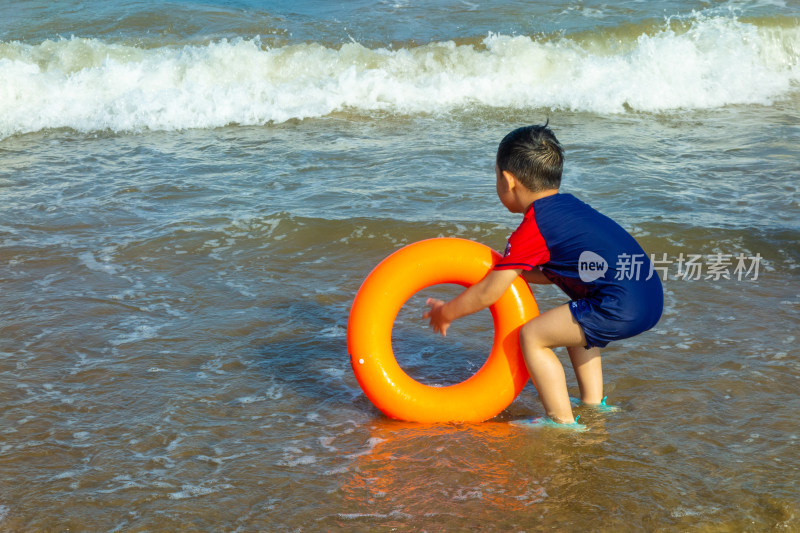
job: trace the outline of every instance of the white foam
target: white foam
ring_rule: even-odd
[[[248,454],[243,453],[240,453],[227,456],[219,456],[213,457],[205,455],[200,455],[196,456],[197,460],[206,462],[217,465],[222,465],[226,461],[243,457],[244,457]]]
[[[217,492],[221,489],[230,489],[234,486],[225,483],[213,487],[190,485],[183,485],[181,491],[170,493],[168,497],[171,499],[184,499],[202,496]]]
[[[81,432],[77,432],[73,433],[73,438],[77,441],[84,441],[90,438],[91,434],[89,432],[83,431],[79,431]]]
[[[795,94],[800,77],[800,27],[781,23],[748,23],[731,16],[696,15],[677,24],[666,23],[659,32],[646,27],[638,37],[619,39],[599,32],[595,38],[579,40],[567,37],[539,40],[523,36],[489,35],[482,43],[458,45],[450,41],[394,50],[367,48],[354,41],[333,49],[313,42],[266,49],[258,39],[214,42],[203,46],[140,48],[85,38],[46,41],[37,45],[15,42],[0,44],[0,137],[50,128],[69,127],[80,131],[205,128],[236,124],[253,125],[324,116],[337,112],[443,113],[469,106],[566,109],[613,114],[629,108],[646,112],[719,107],[731,104],[766,104]]]
[[[378,437],[372,437],[367,440],[365,449],[355,453],[348,455],[349,458],[353,458],[367,455],[371,454],[375,447],[386,440]]]
[[[109,274],[115,274],[117,271],[117,267],[107,262],[98,262],[94,255],[90,252],[86,252],[79,255],[78,258],[82,264],[91,270],[96,271],[105,272]],[[1,102],[0,106],[2,106]]]
[[[268,399],[277,400],[283,398],[283,388],[278,384],[273,384],[266,389],[265,394]]]
[[[69,471],[64,471],[57,474],[51,477],[51,481],[56,480],[71,479],[79,476],[80,472],[73,470],[67,470]]]
[[[281,464],[291,467],[296,467],[296,466],[313,464],[317,461],[317,457],[312,455],[307,455],[296,458],[283,461]]]
[[[167,445],[166,450],[169,452],[171,452],[178,448],[178,446],[182,443],[183,439],[183,437],[177,437],[174,439]]]
[[[338,452],[338,448],[337,448],[331,444],[336,438],[332,436],[322,436],[318,438],[318,440],[322,447],[331,452]]]
[[[333,325],[333,326],[326,328],[321,329],[319,332],[319,336],[335,338],[344,338],[346,335],[346,328],[338,325]]]
[[[364,518],[378,518],[383,519],[391,517],[409,519],[413,518],[414,516],[399,510],[393,510],[389,513],[338,513],[337,516],[346,520],[356,520]]]
[[[330,377],[335,378],[342,378],[345,374],[345,370],[340,368],[324,368],[319,370],[320,372]]]
[[[240,397],[235,400],[236,402],[244,405],[258,402],[266,400],[266,396],[249,395],[249,396]]]
[[[159,330],[164,327],[164,325],[154,326],[142,324],[134,327],[133,331],[118,338],[109,341],[112,346],[119,346],[125,344],[133,343],[154,338],[156,337]]]
[[[226,281],[225,285],[239,293],[241,295],[247,298],[256,298],[258,295],[250,289],[250,285],[230,281]],[[224,259],[218,256],[215,257],[213,253],[208,256],[218,260],[222,260]]]
[[[110,488],[97,490],[98,493],[107,494],[112,494],[117,492],[135,488],[143,488],[146,486],[127,475],[117,475],[109,481],[119,483],[119,485]]]

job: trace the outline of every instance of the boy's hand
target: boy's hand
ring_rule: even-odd
[[[479,311],[495,303],[521,273],[521,269],[491,270],[482,280],[464,290],[460,295],[446,303],[430,297],[426,302],[431,309],[423,314],[423,318],[429,318],[431,328],[436,332],[446,336],[446,332],[452,322],[459,318]]]
[[[426,303],[430,308],[430,310],[424,313],[422,317],[430,319],[430,325],[435,333],[440,333],[444,336],[446,336],[446,332],[452,322],[444,317],[443,309],[445,304],[444,301],[432,298],[428,298]]]

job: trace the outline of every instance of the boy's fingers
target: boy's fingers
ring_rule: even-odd
[[[430,308],[429,310],[423,313],[422,317],[423,319],[432,317],[433,308],[435,307],[436,301],[436,300],[432,298],[428,298],[426,301],[426,306],[427,304]]]
[[[434,310],[445,304],[443,301],[433,298],[427,298],[426,303],[430,308],[429,310],[423,313],[422,318],[425,319],[430,319],[430,326],[434,333],[439,333],[443,336],[446,336],[446,331],[449,325],[445,325],[443,326],[434,320],[433,316]]]

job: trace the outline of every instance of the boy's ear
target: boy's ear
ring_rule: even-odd
[[[517,186],[518,182],[517,178],[510,172],[505,170],[501,172],[506,185],[508,191],[513,190]]]

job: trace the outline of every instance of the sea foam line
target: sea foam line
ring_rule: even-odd
[[[599,33],[596,39],[575,40],[565,37],[541,41],[524,36],[489,35],[479,44],[459,44],[449,41],[396,50],[367,48],[358,43],[347,43],[337,49],[310,42],[266,49],[258,38],[215,42],[200,46],[141,48],[76,37],[34,45],[17,42],[0,43],[0,137],[50,128],[68,127],[81,131],[128,131],[218,127],[231,124],[256,125],[323,116],[342,111],[361,113],[386,112],[395,114],[440,113],[473,106],[564,109],[602,113],[620,113],[630,109],[647,112],[711,108],[734,104],[767,104],[796,93],[800,74],[800,27],[783,24],[768,26],[743,22],[733,17],[697,16],[678,31],[668,22],[661,28],[618,43]]]

